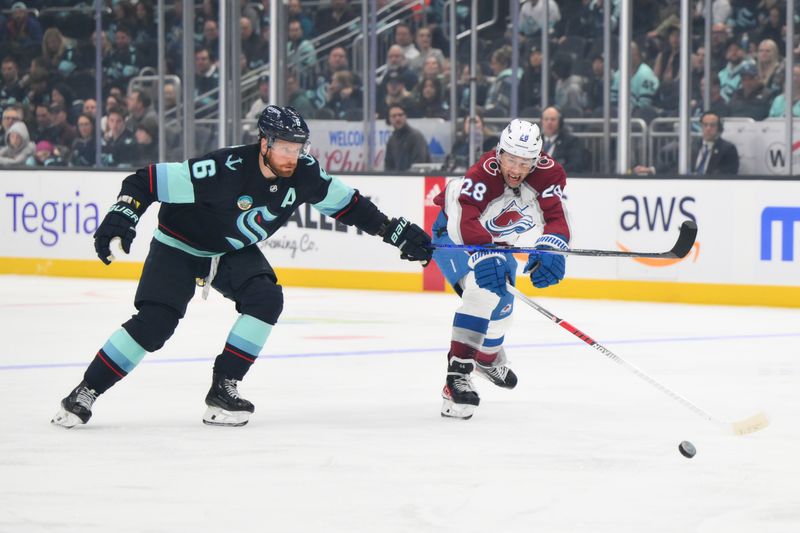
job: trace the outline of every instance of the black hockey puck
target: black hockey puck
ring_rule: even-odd
[[[687,441],[682,441],[679,445],[679,450],[682,455],[687,458],[691,458],[695,456],[696,452],[696,448],[691,442]]]

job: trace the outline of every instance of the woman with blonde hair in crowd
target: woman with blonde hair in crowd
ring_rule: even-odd
[[[782,58],[776,43],[770,39],[765,39],[758,44],[757,58],[758,78],[766,89],[771,98],[783,92],[785,73],[785,63]]]
[[[77,52],[75,44],[72,40],[65,38],[58,28],[53,27],[45,31],[42,40],[42,58],[44,66],[50,73],[65,78],[72,74],[77,67]]]

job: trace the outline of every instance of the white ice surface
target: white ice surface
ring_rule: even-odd
[[[441,419],[439,409],[452,314],[458,302],[454,295],[286,288],[283,317],[240,389],[258,408],[244,428],[212,428],[200,423],[214,355],[218,353],[236,316],[231,304],[214,293],[206,303],[196,297],[173,338],[97,402],[89,425],[65,431],[48,422],[100,346],[132,312],[133,282],[0,276],[0,532],[476,532],[759,533],[800,532],[800,310],[541,299],[537,301],[718,418],[737,420],[765,409],[772,422],[765,431],[746,437],[729,436],[519,302],[505,345],[521,384],[511,392],[477,381],[483,402],[470,422]],[[676,449],[681,440],[691,440],[699,451],[693,460],[684,459]]]

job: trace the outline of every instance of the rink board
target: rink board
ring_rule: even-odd
[[[534,293],[548,296],[711,303],[800,306],[800,229],[800,181],[728,180],[591,179],[571,178],[565,191],[573,235],[572,247],[658,251],[668,250],[674,242],[682,220],[696,220],[699,231],[696,245],[687,257],[680,261],[569,257],[566,280],[558,286]],[[137,278],[156,222],[156,208],[151,208],[142,219],[130,256],[107,268],[95,258],[91,236],[104,213],[117,196],[123,172],[50,172],[6,171],[0,180],[0,273],[92,277]],[[321,287],[411,290],[445,290],[444,284],[435,266],[423,272],[417,265],[399,260],[397,250],[370,236],[325,217],[309,206],[302,206],[292,220],[263,246],[266,255],[285,285]],[[429,226],[437,211],[430,201],[445,182],[444,178],[343,175],[345,182],[373,200],[387,215],[404,217]],[[521,276],[519,285],[531,295],[535,292]]]

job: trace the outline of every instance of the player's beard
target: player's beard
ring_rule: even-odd
[[[265,166],[269,169],[279,178],[287,178],[293,175],[297,166],[297,162],[290,163],[286,163],[282,165],[273,165],[268,157],[269,149],[266,152],[261,154]]]

